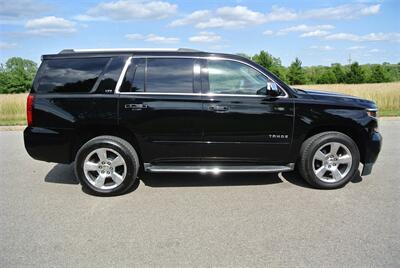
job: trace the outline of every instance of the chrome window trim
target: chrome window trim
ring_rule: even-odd
[[[220,96],[235,97],[245,97],[260,98],[264,98],[267,96],[261,95],[252,95],[232,94],[225,94],[205,93],[168,93],[148,92],[119,92],[118,94],[124,95],[128,94],[129,95],[163,95],[168,96],[168,95],[172,96],[176,95],[177,96],[202,96],[211,97],[215,96],[216,97]],[[280,96],[283,97],[285,96]]]
[[[119,93],[120,89],[121,86],[126,73],[128,68],[130,65],[132,61],[132,56],[127,59],[123,68],[120,75],[115,88],[114,93],[114,94]]]
[[[115,94],[120,94],[143,95],[178,95],[197,96],[201,95],[202,96],[230,96],[239,97],[237,96],[244,97],[255,97],[264,98],[267,96],[261,95],[257,95],[235,94],[227,94],[209,93],[203,94],[205,93],[181,93],[149,92],[120,92],[120,88],[128,68],[131,63],[132,59],[137,58],[187,58],[196,59],[219,60],[226,60],[238,62],[248,66],[254,69],[273,82],[277,84],[280,89],[284,92],[285,96],[278,96],[275,98],[289,98],[288,93],[273,79],[264,73],[259,69],[247,63],[240,60],[225,57],[205,56],[179,56],[181,55],[173,56],[169,56],[141,55],[136,56],[132,56],[128,58],[118,80],[115,90]]]

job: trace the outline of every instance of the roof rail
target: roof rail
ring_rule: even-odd
[[[187,48],[102,48],[98,49],[63,49],[63,50],[59,52],[59,54],[76,53],[98,52],[145,52],[149,51],[149,52],[153,51],[168,52],[201,52],[201,51],[193,49]]]
[[[188,48],[180,48],[176,51],[183,52],[202,52],[202,51],[194,49]]]

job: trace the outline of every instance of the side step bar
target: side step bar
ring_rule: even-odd
[[[212,166],[208,165],[165,165],[166,164],[159,165],[155,165],[148,163],[144,163],[144,168],[146,172],[157,173],[163,173],[170,172],[174,173],[187,172],[212,173],[215,174],[231,172],[231,173],[238,172],[266,172],[270,173],[285,172],[292,171],[294,168],[294,163],[289,164],[280,166],[276,165],[248,165],[244,166],[232,165]]]

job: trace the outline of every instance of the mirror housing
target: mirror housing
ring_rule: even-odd
[[[266,93],[266,95],[271,97],[275,97],[279,96],[279,92],[278,85],[274,82],[267,82]]]

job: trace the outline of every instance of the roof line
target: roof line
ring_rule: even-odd
[[[78,53],[97,52],[158,52],[201,52],[201,51],[193,49],[187,48],[100,48],[98,49],[63,49],[63,50],[59,52],[59,54],[72,53]]]

